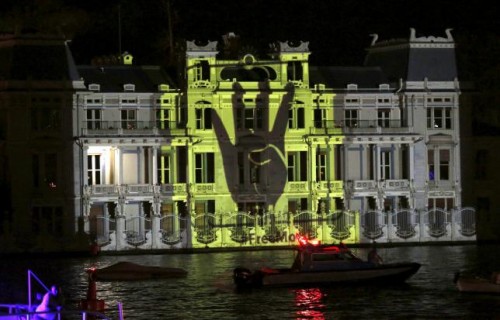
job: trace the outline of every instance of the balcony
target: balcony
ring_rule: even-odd
[[[353,190],[354,191],[376,191],[377,189],[377,182],[374,180],[353,180],[355,181],[351,181],[351,187]]]
[[[166,195],[171,196],[175,194],[186,195],[186,183],[177,183],[175,184],[164,184],[157,186],[150,184],[138,184],[116,185],[112,184],[98,185],[84,186],[84,193],[91,198],[114,198],[118,199],[120,197],[153,197],[154,194],[158,192],[162,195]]]
[[[309,183],[305,181],[301,181],[299,182],[288,182],[287,185],[287,192],[305,192],[309,191],[308,184]]]
[[[199,194],[209,194],[215,192],[215,184],[213,183],[196,183],[194,186],[195,192]]]
[[[385,181],[381,181],[380,186],[382,188],[385,190],[390,191],[394,190],[394,191],[398,190],[409,191],[410,189],[410,181],[408,180],[383,180]]]
[[[140,121],[124,120],[122,121],[84,121],[82,124],[82,136],[147,136],[184,134],[185,124],[172,121]]]
[[[339,193],[343,192],[343,181],[339,180],[334,180],[336,181],[329,181],[331,182],[326,181],[322,181],[318,182],[318,187],[319,191],[327,191],[330,187],[330,191],[335,193]]]
[[[387,120],[383,119],[375,120],[366,120],[348,119],[350,120],[340,121],[340,127],[342,127],[345,133],[360,134],[402,134],[411,132],[410,128],[404,121],[400,120]]]

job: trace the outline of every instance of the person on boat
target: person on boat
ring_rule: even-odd
[[[57,286],[53,285],[49,291],[44,295],[42,301],[35,310],[38,314],[33,319],[53,320],[57,318],[57,314],[52,312],[59,311],[61,307],[60,302],[59,291]]]
[[[378,254],[376,246],[376,242],[374,241],[371,249],[368,254],[368,261],[375,264],[375,265],[379,265],[383,263],[383,261],[381,257]]]
[[[339,245],[338,246],[341,251],[350,251],[347,247],[343,242],[344,241],[340,241]]]

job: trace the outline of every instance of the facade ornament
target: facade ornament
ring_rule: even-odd
[[[410,28],[410,37],[409,41],[412,42],[420,42],[437,43],[435,42],[442,43],[453,43],[454,41],[453,36],[452,38],[451,31],[454,29],[449,28],[445,30],[445,32],[447,36],[446,38],[442,37],[429,36],[427,37],[416,37],[416,32],[415,28]]]
[[[217,41],[208,41],[207,45],[201,46],[203,45],[198,45],[195,40],[191,41],[187,41],[186,44],[186,50],[188,51],[201,52],[216,52],[217,50]]]
[[[309,42],[300,41],[296,43],[289,41],[287,41],[283,42],[279,41],[270,45],[271,50],[275,52],[309,52]]]

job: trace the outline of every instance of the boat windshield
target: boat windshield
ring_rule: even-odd
[[[360,259],[358,258],[350,252],[322,252],[320,253],[313,253],[312,256],[312,260],[315,261],[359,261]]]

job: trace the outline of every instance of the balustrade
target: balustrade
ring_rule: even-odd
[[[320,213],[308,211],[302,211],[295,213],[280,213],[266,212],[256,215],[244,212],[222,213],[205,213],[184,217],[173,213],[165,216],[153,215],[150,219],[143,216],[118,216],[114,219],[100,218],[89,219],[90,227],[85,229],[93,232],[102,250],[124,251],[132,249],[152,250],[157,249],[220,247],[236,247],[284,246],[295,245],[295,234],[300,233],[319,240],[323,243],[334,243],[342,241],[346,243],[394,242],[469,241],[475,240],[475,212],[473,208],[459,208],[449,211],[438,209],[426,210],[404,209],[396,212],[376,210],[362,213],[349,211],[337,211],[329,213]]]

